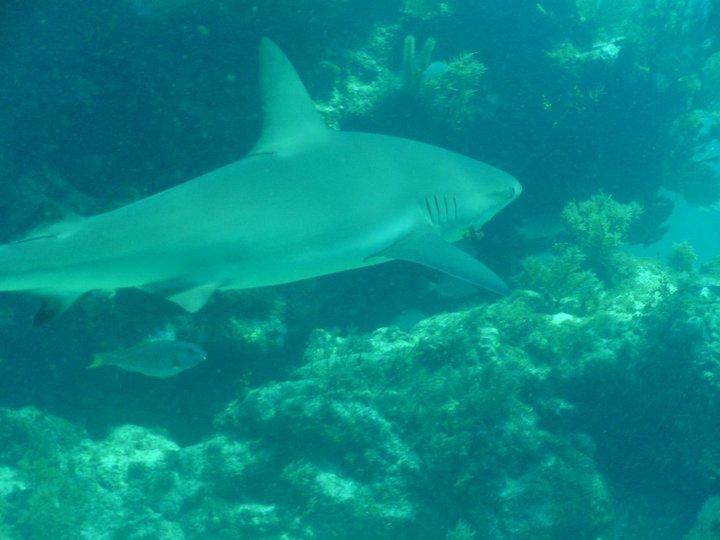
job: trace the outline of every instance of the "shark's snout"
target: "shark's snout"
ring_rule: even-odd
[[[503,188],[493,192],[490,195],[491,200],[496,201],[496,204],[503,206],[510,203],[522,193],[522,186],[516,179],[512,178],[510,182]]]

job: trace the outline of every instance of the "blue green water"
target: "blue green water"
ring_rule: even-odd
[[[0,241],[20,239],[62,209],[84,216],[107,212],[239,159],[254,146],[261,129],[257,48],[264,35],[284,48],[328,124],[334,128],[396,135],[453,150],[506,170],[524,185],[521,197],[460,245],[494,269],[513,289],[504,299],[415,264],[396,262],[268,288],[217,293],[199,313],[188,314],[162,297],[133,289],[86,293],[67,311],[40,328],[32,326],[39,298],[25,293],[0,294],[0,539],[377,539],[720,539],[720,58],[720,4],[715,0],[485,0],[326,0],[267,1],[115,0],[51,2],[7,0],[0,9]],[[87,369],[96,353],[125,350],[166,330],[208,352],[206,361],[167,380],[113,368]],[[413,80],[404,79],[403,48],[412,34],[419,50],[429,37],[437,43],[426,64],[418,57]]]

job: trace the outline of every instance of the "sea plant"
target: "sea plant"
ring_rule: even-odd
[[[438,117],[443,118],[454,127],[461,128],[467,125],[477,114],[480,110],[477,98],[481,80],[486,71],[486,66],[478,60],[476,53],[464,53],[449,61],[445,72],[441,76],[426,81],[423,86],[427,91],[427,97],[431,107]]]
[[[599,305],[604,289],[602,284],[594,272],[586,268],[586,258],[576,246],[558,245],[556,249],[556,255],[548,260],[533,257],[525,258],[519,280],[521,285],[539,294],[541,299],[541,309],[548,312],[562,311],[576,315],[583,315],[593,312]]]
[[[607,278],[615,251],[626,239],[631,225],[642,214],[642,207],[637,203],[633,202],[626,204],[616,201],[610,196],[600,192],[583,202],[570,202],[562,212],[562,218],[567,237],[573,245],[577,246],[588,260],[588,266],[602,276]]]
[[[679,243],[674,243],[670,254],[668,260],[670,267],[679,272],[692,272],[699,257],[691,245],[687,242],[681,242]]]

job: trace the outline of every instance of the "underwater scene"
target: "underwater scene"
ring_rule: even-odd
[[[4,0],[0,13],[0,540],[359,539],[521,540],[720,539],[720,1],[705,0]]]

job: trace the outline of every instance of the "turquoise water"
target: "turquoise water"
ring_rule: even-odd
[[[0,293],[0,539],[694,539],[720,539],[720,72],[720,4],[711,0],[553,0],[548,2],[449,0],[240,1],[126,0],[47,2],[10,0],[0,8],[0,243],[46,235],[51,222],[77,223],[161,192],[241,158],[254,147],[263,127],[257,51],[262,37],[274,39],[296,68],[324,121],[334,129],[394,135],[451,150],[507,171],[523,185],[522,195],[456,244],[494,270],[512,291],[503,297],[421,265],[398,261],[262,288],[217,291],[193,314],[166,299],[178,290],[86,290],[66,311],[43,309],[38,293]],[[194,344],[208,356],[163,379],[112,366],[87,370],[97,353],[125,353],[158,338]],[[27,242],[0,247],[0,290],[17,270],[9,254]],[[163,357],[134,360],[174,365],[171,346]],[[353,200],[361,211],[387,198]],[[393,163],[374,168],[394,183]],[[196,216],[199,230],[215,215]],[[34,256],[27,268],[43,266]]]

